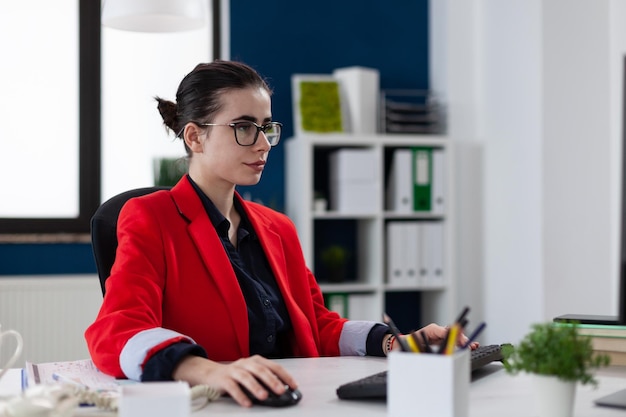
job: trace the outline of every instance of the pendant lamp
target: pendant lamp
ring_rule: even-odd
[[[122,30],[141,32],[174,32],[198,29],[204,26],[207,20],[206,4],[208,0],[103,0],[102,13],[101,19],[104,26]]]

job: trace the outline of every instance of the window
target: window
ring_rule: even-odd
[[[3,96],[0,112],[2,123],[0,138],[0,185],[3,189],[0,207],[0,234],[41,233],[86,233],[89,229],[89,218],[100,202],[100,3],[92,0],[30,0],[24,1],[3,2],[0,6],[0,35],[4,40],[0,45],[2,56],[11,58],[3,60],[2,76],[0,86]]]
[[[67,240],[63,235],[68,234],[70,240],[88,241],[90,218],[102,201],[121,191],[151,184],[154,158],[185,154],[183,145],[165,135],[152,96],[159,95],[173,100],[178,81],[196,64],[220,55],[220,1],[212,1],[212,28],[177,34],[145,34],[117,31],[100,26],[100,0],[27,0],[0,3],[0,53],[4,56],[0,88],[4,96],[0,103],[0,186],[2,190],[0,208],[0,241],[52,241]]]

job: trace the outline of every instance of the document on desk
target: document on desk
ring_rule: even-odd
[[[83,360],[39,363],[26,362],[25,371],[26,375],[26,387],[30,387],[41,384],[50,384],[67,383],[76,385],[86,387],[92,390],[105,391],[118,391],[121,384],[132,382],[127,380],[118,380],[99,371],[90,359]]]

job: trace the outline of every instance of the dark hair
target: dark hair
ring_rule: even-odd
[[[198,64],[191,72],[184,77],[179,86],[176,95],[176,103],[155,96],[157,107],[163,119],[164,125],[182,139],[184,126],[190,122],[212,122],[213,115],[220,111],[222,104],[220,100],[221,94],[229,90],[250,88],[263,88],[271,94],[271,90],[263,78],[251,67],[240,62],[232,61],[217,60],[213,62]]]

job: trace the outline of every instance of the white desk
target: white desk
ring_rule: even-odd
[[[301,402],[294,407],[278,408],[255,406],[249,409],[241,408],[229,398],[222,398],[193,414],[198,417],[215,415],[236,416],[247,416],[251,414],[278,415],[292,416],[295,412],[300,417],[336,416],[349,417],[386,416],[386,406],[385,402],[367,401],[347,401],[338,399],[335,391],[339,385],[386,369],[387,364],[386,359],[350,357],[335,358],[287,359],[278,361],[298,380],[303,396]],[[531,417],[536,416],[532,387],[532,379],[525,375],[511,376],[505,373],[500,364],[492,364],[474,373],[474,379],[470,387],[470,417]],[[626,411],[604,407],[598,407],[593,404],[593,400],[616,391],[626,388],[626,367],[611,367],[598,372],[599,385],[596,391],[590,386],[578,386],[577,391],[574,417],[586,417],[624,416]],[[11,370],[0,384],[0,394],[7,394],[9,390],[13,392],[19,392],[19,370]],[[110,416],[115,415],[92,409],[80,408],[77,416]]]

